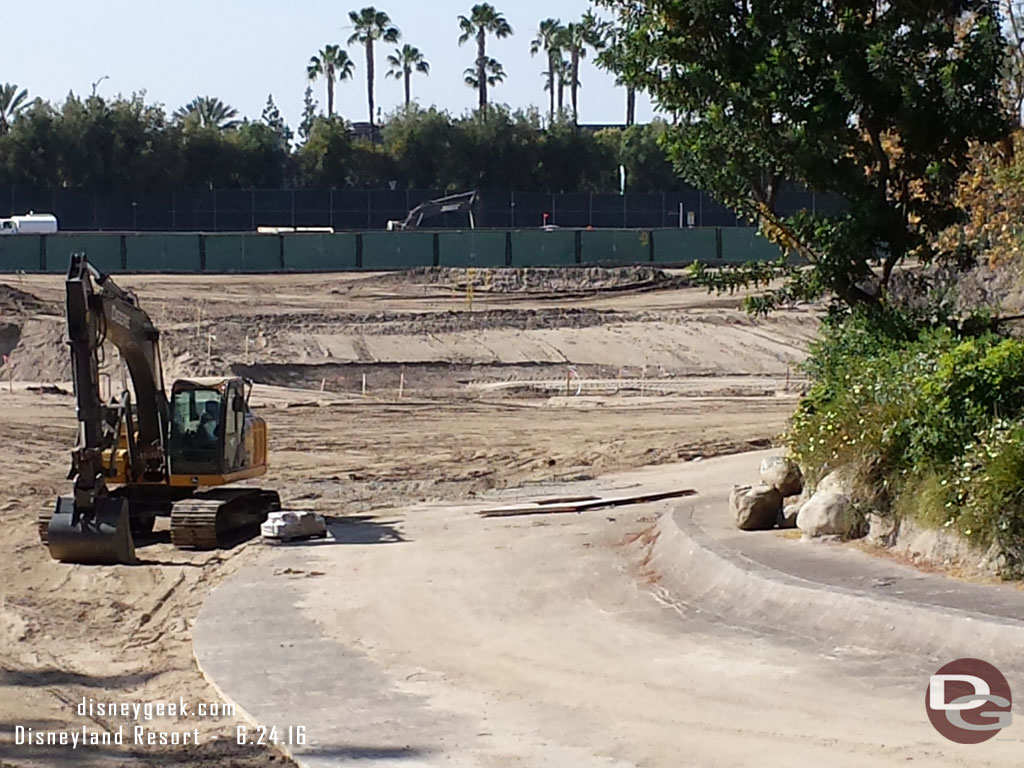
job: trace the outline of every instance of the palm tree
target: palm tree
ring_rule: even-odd
[[[239,121],[234,119],[238,114],[236,110],[215,97],[198,96],[172,114],[178,121],[195,120],[200,127],[207,127],[219,130],[227,130],[239,126]]]
[[[560,41],[563,28],[559,19],[549,18],[540,23],[536,37],[531,41],[530,52],[532,57],[542,51],[546,52],[548,61],[546,89],[550,91],[549,122],[553,122],[555,114],[555,90],[557,61],[561,58]]]
[[[321,77],[325,77],[327,84],[327,103],[328,117],[333,117],[334,111],[334,86],[335,80],[342,81],[350,79],[354,71],[354,63],[350,58],[347,52],[338,45],[328,44],[315,56],[311,57],[307,70],[308,79],[312,82]]]
[[[598,20],[591,12],[587,11],[579,22],[571,22],[566,25],[561,34],[561,46],[569,55],[569,81],[574,127],[578,121],[578,106],[577,95],[579,84],[579,68],[581,59],[585,58],[588,46],[597,50],[603,49],[606,24]]]
[[[396,49],[394,54],[388,56],[387,60],[391,68],[385,77],[403,78],[405,91],[405,108],[409,108],[411,100],[410,87],[411,76],[414,71],[429,75],[430,66],[418,48],[407,43],[400,49]]]
[[[487,86],[496,84],[504,79],[504,72],[498,62],[486,55],[486,38],[489,33],[500,39],[513,35],[513,30],[503,15],[487,2],[472,6],[470,17],[459,15],[459,24],[462,31],[458,41],[461,46],[473,37],[477,45],[477,56],[472,77],[466,74],[466,83],[474,82],[479,94],[479,106],[482,116],[486,117],[487,95]]]
[[[366,55],[369,119],[372,136],[374,125],[374,78],[375,70],[374,66],[373,45],[376,40],[380,40],[390,43],[396,43],[399,39],[401,34],[398,28],[393,25],[387,14],[372,7],[367,7],[358,12],[350,11],[349,16],[355,31],[348,39],[347,44],[359,43],[365,47]]]
[[[11,125],[16,117],[29,106],[27,89],[19,90],[15,84],[6,83],[0,86],[0,135],[6,134],[10,129]]]
[[[483,77],[484,89],[488,86],[492,87],[504,81],[506,75],[501,64],[496,60],[492,58],[488,58],[485,63]],[[477,67],[469,67],[464,72],[464,80],[467,85],[479,91],[481,87],[480,73]],[[486,108],[480,111],[482,118],[486,120]]]

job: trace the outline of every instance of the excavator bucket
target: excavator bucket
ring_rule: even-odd
[[[129,564],[135,562],[134,540],[131,533],[128,501],[122,498],[102,498],[97,500],[94,514],[77,513],[74,508],[74,499],[62,496],[57,502],[56,509],[48,525],[47,541],[50,553],[53,558],[62,562],[88,564]]]

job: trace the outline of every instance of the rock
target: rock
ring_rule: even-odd
[[[837,535],[847,538],[853,538],[863,535],[864,523],[863,517],[854,509],[849,496],[830,490],[819,490],[800,508],[797,518],[797,526],[805,536],[814,537]]]
[[[740,530],[765,530],[773,528],[776,524],[782,511],[783,498],[779,491],[768,485],[752,486],[735,486],[730,495],[730,512]]]
[[[773,487],[781,493],[783,497],[795,496],[801,493],[803,489],[803,479],[801,470],[795,462],[785,457],[779,456],[769,456],[762,460],[760,467],[760,476],[762,483]]]
[[[799,497],[797,502],[786,505],[780,513],[777,526],[781,529],[793,529],[797,528],[797,519],[801,508],[807,501],[801,497]]]
[[[866,537],[869,542],[880,546],[890,547],[895,543],[899,527],[896,518],[891,515],[882,515],[872,512],[866,515],[867,532]]]
[[[853,499],[854,472],[850,467],[841,467],[825,476],[817,485],[815,489],[816,492],[831,492],[843,495]]]

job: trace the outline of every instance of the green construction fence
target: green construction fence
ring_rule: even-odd
[[[714,265],[778,259],[779,248],[765,240],[752,228],[693,228],[636,230],[495,230],[334,233],[241,234],[233,233],[68,233],[0,236],[0,272],[64,272],[72,253],[85,252],[91,262],[104,272],[175,273],[300,272],[364,270],[392,270],[434,266],[478,268],[640,264],[685,265],[698,261]]]

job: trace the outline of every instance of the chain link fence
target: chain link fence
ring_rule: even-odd
[[[0,216],[20,215],[31,211],[55,214],[63,231],[160,231],[253,232],[259,227],[330,227],[336,230],[385,230],[388,220],[404,220],[408,212],[419,203],[445,195],[441,190],[365,190],[343,189],[246,190],[226,189],[129,195],[63,189],[35,191],[12,187],[0,191]],[[550,224],[565,227],[624,228],[729,227],[750,225],[705,193],[691,188],[672,192],[609,194],[482,191],[475,215],[477,228],[527,229]],[[842,210],[842,201],[835,197],[818,195],[796,187],[781,188],[776,207],[783,216],[803,210],[821,213]],[[450,213],[431,218],[425,225],[431,229],[468,228],[468,215]]]

